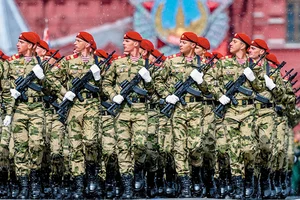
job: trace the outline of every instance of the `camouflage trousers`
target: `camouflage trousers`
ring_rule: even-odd
[[[201,128],[200,128],[202,140],[200,141],[203,141],[203,156],[202,156],[205,161],[205,167],[207,167],[210,169],[214,168],[216,165],[216,131],[215,133],[216,124],[215,117],[213,112],[214,106],[212,105],[207,105],[206,102],[208,101],[204,101],[202,109],[202,112],[200,116]]]
[[[275,144],[273,150],[272,156],[273,158],[271,162],[272,164],[273,162],[272,171],[279,170],[283,169],[284,161],[286,158],[287,147],[286,140],[285,138],[288,137],[285,132],[286,131],[287,121],[288,120],[281,116],[279,116],[277,115],[275,119],[276,127],[276,131],[274,132],[276,137],[275,140]]]
[[[64,169],[63,162],[63,141],[65,130],[64,132],[65,127],[62,122],[61,122],[57,119],[60,117],[56,114],[54,109],[50,108],[45,110],[45,139],[46,145],[44,146],[48,146],[49,150],[50,150],[49,155],[45,156],[50,158],[48,163],[51,163],[51,174],[61,174],[62,176],[63,167]]]
[[[1,128],[0,137],[0,167],[4,167],[8,168],[10,164],[9,162],[9,158],[12,157],[13,157],[13,141],[11,137],[11,126],[5,127],[4,125],[2,128],[2,117],[0,117],[0,124]]]
[[[257,118],[255,124],[255,131],[257,135],[257,148],[258,146],[257,153],[257,157],[255,160],[257,168],[257,170],[261,168],[262,167],[266,169],[271,169],[273,164],[272,162],[273,158],[275,149],[276,137],[276,127],[275,122],[277,114],[274,110],[273,108],[262,108],[264,109],[259,109],[257,112]]]
[[[230,165],[232,176],[241,176],[245,177],[245,166],[249,167],[249,169],[254,169],[254,161],[256,157],[257,151],[256,153],[257,142],[255,133],[254,129],[255,119],[255,110],[253,105],[245,105],[243,106],[236,106],[238,107],[231,106],[227,111],[223,122],[226,129],[226,135],[228,138],[230,147],[229,151]]]
[[[44,119],[43,114],[44,116],[43,106],[41,102],[35,103],[21,103],[17,106],[13,117],[12,126],[12,130],[13,134],[14,142],[15,153],[14,160],[16,171],[17,176],[22,176],[29,175],[31,169],[40,169],[43,155],[44,145],[43,131]]]
[[[98,150],[99,142],[98,138],[99,124],[99,107],[98,109],[99,102],[85,102],[78,104],[74,104],[71,109],[68,116],[67,121],[68,122],[67,127],[69,136],[70,148],[70,160],[71,170],[72,176],[77,176],[85,174],[85,162],[97,162],[98,158]]]
[[[196,102],[194,103],[187,103],[186,107],[180,104],[176,106],[172,119],[174,144],[173,153],[175,161],[176,171],[179,176],[190,173],[189,167],[190,165],[195,166],[202,166],[202,147],[203,143],[201,135],[200,126],[201,122],[200,121],[200,115],[202,107],[202,104]]]
[[[147,111],[145,103],[133,103],[132,107],[128,107],[125,103],[122,107],[119,114],[116,118],[115,124],[116,128],[117,154],[121,174],[128,173],[133,174],[133,170],[134,164],[144,165],[146,157],[146,146],[147,124]]]
[[[106,179],[108,163],[116,153],[116,138],[115,129],[114,118],[105,111],[101,116],[101,124],[99,132],[99,138],[101,138],[101,144],[102,154],[101,158],[102,163],[101,166],[101,170],[99,176],[104,180]],[[118,167],[113,164],[114,168]]]
[[[294,134],[292,128],[287,124],[286,123],[285,136],[285,149],[286,151],[284,163],[284,171],[292,170],[293,165],[294,163],[294,151],[295,147],[294,138]]]

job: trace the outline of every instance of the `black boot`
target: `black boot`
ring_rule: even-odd
[[[145,184],[144,180],[145,182],[144,173],[144,165],[139,164],[135,164],[134,169],[134,190],[137,192],[143,191],[144,189]]]
[[[40,180],[41,175],[39,171],[40,170],[31,170],[30,177],[30,198],[35,199],[40,199],[41,197],[41,178]]]
[[[281,178],[280,176],[281,181],[281,185],[282,189],[281,198],[285,199],[289,194],[288,191],[286,183],[286,180],[287,172],[284,172],[283,170],[279,171],[281,172]]]
[[[235,176],[232,178],[233,184],[233,191],[230,195],[232,198],[237,199],[243,199],[244,197],[244,179],[243,181],[242,176]]]
[[[123,174],[121,178],[122,179],[123,187],[124,191],[123,192],[122,198],[125,199],[131,199],[133,196],[133,190],[132,186],[133,178],[131,174]]]
[[[282,196],[282,192],[281,177],[281,173],[278,169],[277,171],[276,169],[274,179],[275,195],[276,198],[280,198]]]
[[[229,194],[227,190],[227,189],[226,185],[228,181],[225,179],[227,178],[226,171],[223,169],[221,169],[219,173],[218,192],[219,198],[223,199],[224,198]]]
[[[147,173],[147,195],[149,198],[153,198],[156,197],[157,193],[158,195],[158,190],[156,185],[155,182],[155,172],[151,172],[149,170]]]
[[[167,169],[166,172],[167,170],[166,177],[166,185],[165,192],[167,197],[176,197],[177,193],[177,185],[175,179],[176,181],[175,174],[171,172],[170,173]]]
[[[261,184],[259,185],[261,185],[262,195],[263,198],[270,198],[271,194],[271,188],[270,173],[270,169],[262,168],[261,169],[261,181],[260,179]]]
[[[71,196],[72,191],[71,190],[71,176],[69,175],[64,175],[63,178],[62,186],[61,191],[62,195],[64,199],[70,199],[72,195]]]
[[[57,199],[62,199],[63,196],[62,195],[61,189],[62,183],[62,176],[56,175],[52,175],[51,181],[52,185],[52,198]]]
[[[74,199],[83,199],[83,195],[84,185],[83,180],[84,178],[83,177],[85,176],[81,175],[79,176],[75,176],[74,179],[75,184],[74,187],[74,191],[72,197]]]
[[[0,198],[5,198],[5,199],[9,198],[10,195],[9,192],[8,175],[8,171],[6,167],[2,167],[4,168],[0,169],[0,178],[1,176],[0,181]]]
[[[157,173],[156,174],[156,183],[158,192],[158,196],[161,197],[163,196],[164,192],[164,176],[163,178],[164,174],[163,169],[158,169]]]
[[[255,189],[254,188],[254,170],[252,169],[246,169],[245,182],[245,196],[246,198],[250,198],[250,197],[254,196]]]
[[[182,198],[191,198],[191,184],[190,177],[187,175],[182,175],[184,176],[179,176],[178,178],[180,185],[180,192],[179,197]]]
[[[15,171],[12,168],[10,171],[10,185],[11,197],[12,199],[16,199],[19,193],[19,181],[17,179]]]
[[[96,163],[92,162],[88,162],[86,163],[86,167],[87,185],[85,191],[87,196],[91,198],[95,197],[97,191],[101,193],[100,196],[102,196],[102,188],[100,188],[99,180],[98,177],[96,167]]]
[[[119,171],[118,164],[116,168],[115,180],[116,184],[115,185],[115,191],[116,195],[114,195],[118,198],[121,198],[123,191],[123,186],[122,179],[121,175]]]
[[[207,187],[207,197],[210,198],[219,198],[219,196],[217,190],[216,181],[214,177],[214,169],[207,169],[207,175],[205,183]]]
[[[19,199],[28,199],[29,197],[29,181],[28,176],[20,176],[22,177],[18,177],[20,187],[20,191],[17,197]]]
[[[202,197],[203,183],[201,176],[201,169],[200,167],[196,167],[192,166],[192,186],[193,196],[196,197]]]
[[[254,175],[254,189],[253,194],[248,198],[256,199],[262,199],[261,188],[260,181],[259,177]],[[245,197],[247,198],[249,197]]]

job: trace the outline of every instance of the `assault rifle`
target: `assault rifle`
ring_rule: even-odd
[[[295,94],[300,90],[300,87],[296,89],[293,89]]]
[[[255,99],[256,100],[261,102],[265,104],[268,103],[269,103],[269,99],[259,94],[256,94]],[[280,71],[286,63],[284,60],[281,64],[279,64],[275,70],[268,74],[266,74],[270,77],[274,74],[279,70]]]
[[[293,68],[288,71],[284,71],[287,73],[281,78],[283,79],[290,75],[294,69],[295,68]]]
[[[25,93],[27,91],[28,87],[38,92],[42,91],[43,87],[35,83],[33,83],[33,79],[34,80],[37,78],[34,72],[32,70],[24,79],[22,76],[18,77],[15,81],[16,87],[15,89],[21,94],[20,98],[25,101],[29,100]],[[59,50],[58,50],[54,52],[48,59],[41,62],[40,57],[36,56],[36,58],[41,68],[44,69],[45,64],[48,63],[49,60],[56,55]]]
[[[200,97],[201,95],[201,91],[198,91],[192,88],[191,85],[195,82],[191,76],[189,76],[186,80],[185,82],[179,81],[175,84],[175,89],[177,90],[173,93],[179,98],[181,104],[184,106],[187,104],[184,99],[184,95],[188,93],[189,93],[197,97]],[[167,103],[163,109],[162,108],[161,113],[165,115],[170,118],[175,108],[175,104]],[[218,55],[214,55],[209,61],[210,62],[201,65],[196,68],[199,72],[201,72],[205,71],[210,67],[213,65],[211,64],[213,61],[217,56]],[[200,59],[197,55],[198,62],[199,64],[199,59]],[[208,96],[211,97],[212,97],[212,95]]]
[[[295,82],[291,82],[291,86],[294,86],[298,81],[297,79]]]
[[[245,75],[242,73],[235,82],[231,81],[228,82],[225,86],[225,87],[227,90],[225,94],[228,98],[232,101],[233,105],[237,105],[238,103],[239,102],[235,99],[235,95],[239,92],[241,92],[245,94],[246,95],[251,96],[253,92],[252,90],[247,91],[247,94],[246,94],[242,91],[241,90],[241,86],[245,83],[247,79]],[[224,115],[225,110],[226,106],[222,104],[219,104],[214,110],[213,112],[219,117],[222,118]],[[251,70],[265,57],[267,53],[265,52],[256,63],[251,63],[249,67]]]
[[[89,83],[89,81],[93,79],[93,74],[91,70],[90,70],[81,78],[74,78],[72,82],[72,87],[70,91],[74,93],[80,102],[82,102],[85,100],[84,99],[81,94],[81,92],[84,88],[88,90],[93,93],[96,93],[100,91],[99,87],[97,87]],[[59,120],[63,123],[64,123],[67,117],[69,110],[73,104],[73,101],[71,101],[67,99],[64,99],[59,106],[59,109],[57,113],[59,114]],[[95,63],[98,63],[98,66],[101,70],[101,66],[107,64],[112,57],[112,55],[116,52],[114,51],[108,55],[108,57],[99,63],[95,61]]]
[[[142,79],[142,78],[138,72],[133,79],[129,82],[128,80],[124,80],[120,85],[122,89],[121,90],[120,95],[122,95],[125,101],[130,105],[132,105],[132,103],[129,97],[129,95],[133,92],[143,96],[147,96],[148,95],[148,91],[145,90],[140,88],[137,86],[140,82]],[[113,103],[107,110],[107,112],[111,114],[112,116],[116,117],[119,111],[117,110],[119,109],[121,105],[116,103]],[[147,58],[145,61],[145,68],[148,70],[152,67],[158,62],[159,62],[163,55],[162,53],[151,65],[149,65],[149,61]]]

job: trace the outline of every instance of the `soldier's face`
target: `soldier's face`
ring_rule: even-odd
[[[201,56],[203,56],[206,51],[205,49],[200,46],[197,45],[195,49],[195,54]]]
[[[38,56],[44,56],[46,54],[46,50],[38,46],[37,45],[36,52]]]
[[[125,52],[129,53],[127,52],[132,52],[133,50],[136,46],[136,44],[137,42],[133,40],[129,39],[124,39],[123,42],[124,53]]]
[[[77,52],[81,52],[86,48],[87,48],[89,44],[85,41],[81,39],[77,38],[76,38],[74,43],[75,47],[74,50]]]
[[[19,38],[17,45],[17,49],[19,54],[26,54],[28,50],[32,47],[32,44],[29,43],[23,40],[20,40]]]
[[[186,54],[191,52],[189,51],[191,51],[193,47],[193,43],[185,40],[180,40],[180,45],[179,43],[180,51],[181,53]]]
[[[233,38],[229,45],[230,51],[230,53],[234,54],[238,52],[240,50],[241,50],[243,44],[239,39]]]
[[[259,48],[254,46],[250,46],[249,51],[248,49],[249,55],[249,57],[253,59],[257,59],[259,58],[262,53],[263,55],[263,50]]]

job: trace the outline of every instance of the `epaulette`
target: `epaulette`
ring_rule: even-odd
[[[21,57],[20,56],[19,54],[15,54],[13,55],[6,60],[10,61],[15,60]]]
[[[66,56],[66,60],[69,60],[77,58],[79,55],[77,52],[76,54],[74,54]]]
[[[182,55],[180,52],[179,53],[171,55],[167,57],[168,59],[178,57]]]
[[[125,53],[124,55],[120,55],[112,59],[113,60],[121,59],[122,58],[127,57],[127,55]]]
[[[230,55],[227,55],[222,58],[225,59],[232,58],[234,56]]]

